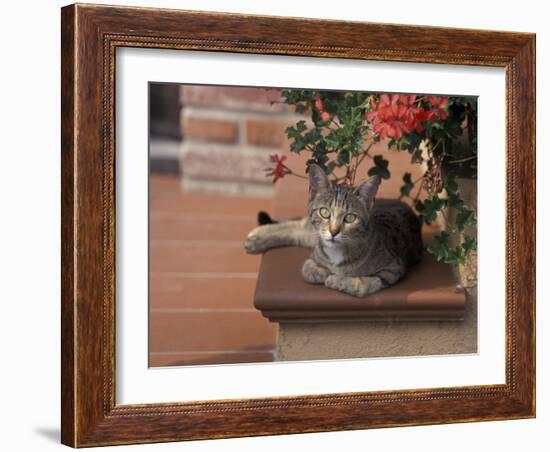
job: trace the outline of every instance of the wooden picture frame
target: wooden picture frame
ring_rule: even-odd
[[[76,4],[62,8],[62,390],[62,443],[76,447],[327,431],[411,425],[526,418],[535,417],[535,34],[430,27],[427,34],[426,27],[149,9],[84,5]],[[115,400],[115,105],[115,50],[119,47],[135,47],[338,58],[501,67],[506,69],[506,258],[506,384],[498,385],[354,393],[200,402],[181,402],[141,405],[116,405]],[[303,33],[304,29],[323,29],[324,33]]]

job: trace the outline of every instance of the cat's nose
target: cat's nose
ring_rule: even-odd
[[[340,233],[341,227],[338,225],[330,225],[329,228],[330,234],[331,232],[332,237],[334,237]]]

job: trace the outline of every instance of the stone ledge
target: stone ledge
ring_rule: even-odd
[[[464,289],[457,286],[451,267],[435,261],[432,257],[425,253],[421,262],[410,270],[406,277],[396,285],[369,296],[364,299],[360,299],[317,285],[311,285],[305,282],[301,275],[301,267],[310,250],[298,248],[281,248],[268,251],[263,255],[254,298],[254,304],[270,321],[287,323],[292,322],[331,322],[377,320],[462,320],[465,314],[466,296]]]

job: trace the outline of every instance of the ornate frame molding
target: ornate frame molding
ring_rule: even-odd
[[[534,34],[452,29],[431,27],[429,34],[424,27],[135,8],[77,5],[62,8],[62,443],[75,447],[351,429],[534,417],[535,413],[535,40]],[[304,56],[504,67],[506,71],[507,130],[506,280],[506,384],[500,385],[255,399],[122,406],[115,404],[115,133],[115,111],[114,98],[116,54],[117,47],[135,47]],[[323,27],[329,32],[322,36],[298,33],[305,27]]]

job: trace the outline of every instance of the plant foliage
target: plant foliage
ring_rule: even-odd
[[[400,198],[410,198],[419,217],[426,224],[432,223],[450,207],[456,210],[455,221],[451,228],[462,235],[461,243],[453,247],[450,243],[449,231],[441,232],[427,249],[439,261],[462,265],[469,253],[476,249],[476,240],[464,232],[467,227],[476,224],[475,213],[466,207],[456,181],[457,177],[477,178],[477,98],[464,96],[421,96],[364,92],[344,92],[289,89],[282,92],[283,101],[294,108],[297,113],[309,113],[310,121],[301,120],[284,131],[290,140],[290,151],[296,153],[308,152],[307,169],[313,162],[323,168],[336,182],[354,184],[357,177],[377,175],[384,179],[392,177],[388,162],[382,154],[370,155],[372,145],[383,140],[389,148],[410,154],[412,162],[423,166],[423,175],[417,180],[413,180],[410,173],[404,174],[400,194]],[[271,159],[278,164],[268,173],[279,178],[287,174],[296,174],[275,155]],[[366,174],[358,174],[361,165],[366,158],[372,163]],[[336,176],[334,171],[338,168],[344,169]]]

